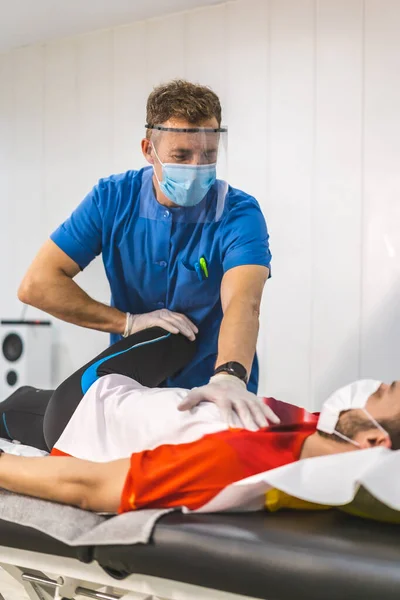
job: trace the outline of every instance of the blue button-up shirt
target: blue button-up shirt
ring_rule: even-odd
[[[138,171],[131,171],[101,179],[66,221],[51,235],[51,239],[83,269],[101,252],[111,291],[111,304],[123,312],[141,314],[164,308],[184,314],[196,324],[199,329],[196,358],[176,376],[167,382],[168,386],[190,388],[207,383],[213,371],[217,354],[218,335],[223,314],[220,299],[220,288],[223,275],[229,269],[242,265],[261,265],[269,268],[271,259],[266,223],[256,199],[229,186],[222,215],[218,221],[214,219],[215,208],[210,193],[198,206],[189,208],[169,208],[157,203],[152,182],[152,168],[148,167]],[[258,383],[258,364],[255,358],[248,388],[255,393]],[[203,256],[208,264],[208,278],[199,278],[195,266]],[[117,341],[121,337],[112,333],[111,342]]]

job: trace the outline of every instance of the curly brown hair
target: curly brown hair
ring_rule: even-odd
[[[169,82],[155,87],[147,99],[146,114],[147,124],[152,125],[159,125],[173,118],[185,119],[190,125],[197,125],[214,117],[218,120],[218,127],[221,123],[221,106],[219,98],[209,87],[197,84],[181,79],[176,79]]]

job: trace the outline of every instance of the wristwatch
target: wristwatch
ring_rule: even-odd
[[[248,380],[248,376],[245,367],[241,364],[235,361],[230,361],[219,366],[215,369],[214,374],[215,375],[222,372],[232,375],[238,378],[243,381],[247,384]]]

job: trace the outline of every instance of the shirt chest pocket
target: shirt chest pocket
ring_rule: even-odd
[[[175,310],[185,313],[186,309],[194,310],[208,308],[210,309],[218,303],[220,298],[220,291],[222,276],[222,268],[217,269],[211,265],[207,265],[207,276],[199,264],[190,264],[181,260],[178,267],[176,286],[174,297]]]

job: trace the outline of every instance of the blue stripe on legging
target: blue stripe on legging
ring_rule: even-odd
[[[6,416],[4,412],[3,415],[3,422],[6,432],[8,435],[11,441],[13,439],[9,431],[8,427],[6,423]]]
[[[143,342],[136,344],[129,348],[125,350],[111,355],[103,358],[99,360],[87,368],[83,374],[81,380],[81,388],[83,395],[87,392],[91,386],[99,377],[97,374],[97,370],[99,366],[110,359],[130,351],[135,348],[161,341],[171,336],[171,332],[156,339]]]

